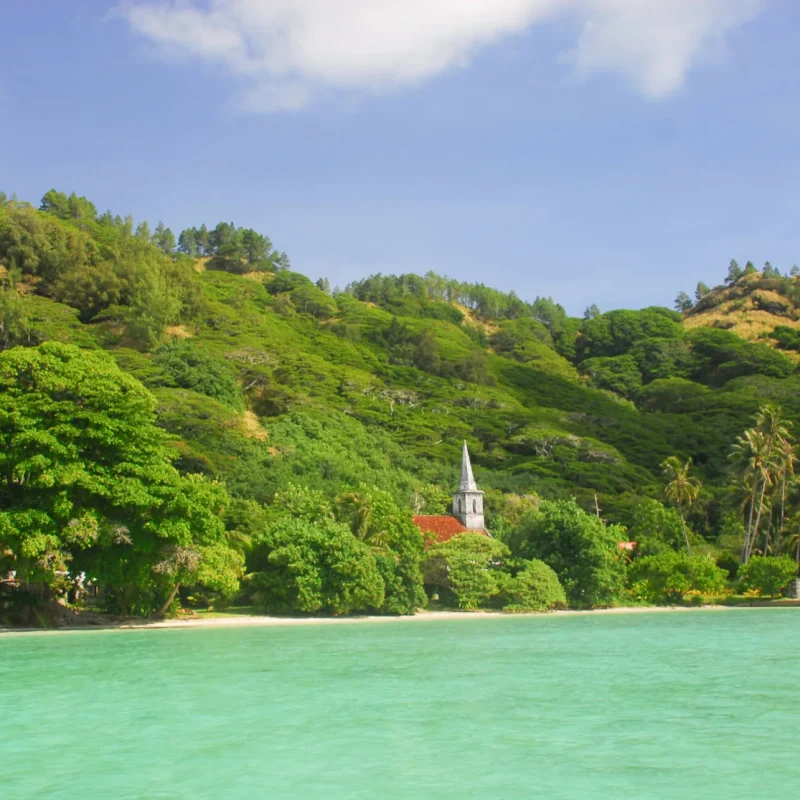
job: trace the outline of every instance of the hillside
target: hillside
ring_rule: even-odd
[[[749,341],[759,341],[775,347],[781,347],[781,337],[774,335],[776,331],[787,329],[795,332],[800,326],[800,284],[796,277],[765,276],[758,271],[743,276],[733,283],[716,287],[700,298],[687,312],[684,319],[684,326],[689,330],[701,327],[714,327],[730,331]],[[795,350],[784,348],[788,356],[796,360],[800,359],[800,354]]]
[[[457,480],[461,442],[468,441],[480,487],[486,490],[487,526],[501,534],[514,528],[523,512],[543,501],[574,497],[585,511],[629,528],[618,536],[658,536],[652,514],[663,494],[662,465],[670,456],[690,460],[703,489],[687,512],[694,537],[733,556],[742,538],[742,513],[731,472],[730,449],[764,403],[782,407],[787,423],[800,421],[800,378],[790,352],[797,323],[793,279],[750,273],[706,293],[686,315],[663,308],[587,313],[584,319],[571,318],[549,297],[527,302],[512,294],[435,275],[372,276],[337,292],[294,271],[266,236],[228,224],[184,230],[178,239],[161,224],[153,232],[127,218],[98,213],[87,199],[49,192],[39,209],[0,197],[0,350],[55,341],[110,355],[122,371],[152,392],[157,424],[166,432],[178,472],[221,481],[238,509],[225,525],[249,529],[300,485],[341,510],[355,487],[375,487],[406,513],[444,513]],[[763,333],[780,337],[764,344]]]
[[[766,396],[782,402],[791,414],[800,413],[792,362],[758,344],[747,345],[720,325],[751,320],[750,307],[761,305],[760,314],[795,325],[793,306],[759,275],[711,292],[684,317],[665,309],[612,312],[582,320],[570,319],[554,301],[540,298],[531,304],[485,287],[462,284],[436,275],[369,278],[334,296],[289,268],[285,254],[275,255],[267,238],[237,260],[217,251],[200,253],[195,241],[210,236],[205,226],[180,234],[186,252],[167,258],[154,233],[135,231],[127,220],[59,209],[68,199],[53,192],[41,211],[10,202],[5,206],[0,251],[0,265],[19,274],[15,283],[28,343],[54,339],[109,351],[120,366],[156,393],[160,424],[174,436],[182,468],[223,478],[237,493],[263,502],[295,479],[332,493],[360,478],[388,487],[402,501],[425,511],[425,498],[452,487],[461,439],[468,440],[493,512],[501,511],[504,494],[574,495],[590,509],[596,492],[609,509],[659,492],[659,465],[669,455],[691,456],[712,482],[724,474],[726,450]],[[226,394],[202,375],[210,371],[232,384]],[[47,262],[61,258],[66,275]],[[175,238],[167,228],[167,251],[175,247]]]

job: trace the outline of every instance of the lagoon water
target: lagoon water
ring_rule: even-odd
[[[291,627],[114,631],[0,636],[0,688],[3,708],[0,795],[10,799],[73,798],[109,800],[187,798],[630,798],[775,798],[792,796],[800,785],[800,765],[796,737],[800,729],[800,613],[792,609],[406,621]]]

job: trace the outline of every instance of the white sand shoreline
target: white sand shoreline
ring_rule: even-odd
[[[571,616],[590,616],[615,614],[660,613],[708,611],[730,611],[748,609],[784,607],[797,608],[795,604],[758,605],[651,606],[644,606],[581,610],[567,610],[544,613],[507,614],[502,612],[480,611],[475,612],[457,611],[422,611],[412,616],[295,617],[283,617],[251,615],[236,615],[213,617],[202,617],[156,621],[128,621],[103,625],[84,625],[51,629],[26,629],[0,628],[0,636],[49,633],[69,633],[93,631],[119,631],[202,628],[234,628],[339,625],[373,623],[417,622],[455,620],[540,618],[549,619]]]

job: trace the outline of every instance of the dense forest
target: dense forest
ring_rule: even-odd
[[[410,613],[424,605],[521,610],[677,601],[736,592],[778,594],[795,574],[800,520],[794,429],[800,417],[800,284],[795,273],[732,263],[722,284],[678,295],[674,309],[587,311],[575,319],[550,297],[532,300],[436,275],[375,275],[338,290],[291,270],[289,260],[264,234],[228,223],[174,231],[99,211],[86,198],[49,191],[38,207],[0,196],[0,617],[41,621],[42,602],[59,595],[76,607],[92,598],[110,613],[150,615],[234,603],[284,613]],[[425,541],[411,515],[446,513],[465,438],[486,500],[488,538],[468,533],[442,544]]]

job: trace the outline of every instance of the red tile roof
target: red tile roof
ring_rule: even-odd
[[[630,551],[634,551],[637,545],[637,542],[619,542],[617,547],[621,550]]]
[[[468,532],[486,534],[482,531],[469,531],[457,518],[450,516],[414,516],[413,521],[420,529],[425,534],[430,534],[430,538],[438,542],[445,542],[459,534]]]

